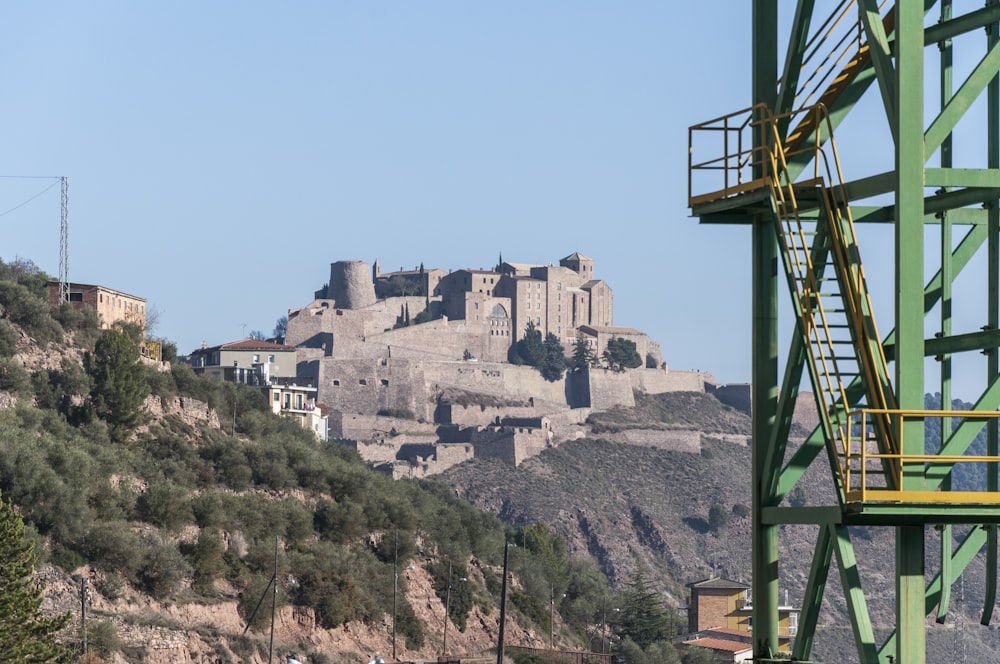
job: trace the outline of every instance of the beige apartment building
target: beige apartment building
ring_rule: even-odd
[[[96,310],[99,316],[101,329],[108,329],[118,322],[135,323],[145,330],[146,323],[146,300],[138,297],[98,285],[69,283],[69,303],[77,310],[88,308]],[[58,281],[51,281],[47,283],[49,305],[54,306],[59,305],[60,290]]]

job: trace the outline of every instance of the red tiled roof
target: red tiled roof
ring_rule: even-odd
[[[683,642],[684,646],[698,647],[734,653],[738,653],[746,651],[752,650],[751,644],[721,639],[709,638],[701,638],[690,641]]]
[[[727,640],[744,639],[748,644],[752,639],[752,633],[748,631],[718,627],[704,630],[704,633],[710,637],[717,635],[721,638],[734,637]]]

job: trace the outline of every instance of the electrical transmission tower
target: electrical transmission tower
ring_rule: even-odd
[[[69,253],[68,230],[69,223],[68,212],[68,177],[64,176],[60,178],[61,182],[61,212],[60,235],[60,254],[59,277],[59,302],[68,302],[70,289],[68,272],[69,268]]]

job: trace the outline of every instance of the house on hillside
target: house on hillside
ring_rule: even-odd
[[[321,440],[328,440],[328,418],[316,404],[317,387],[310,385],[301,384],[305,379],[272,378],[271,383],[262,388],[273,412],[296,420],[303,428],[311,430]]]
[[[263,340],[247,339],[210,347],[203,343],[201,348],[191,353],[186,360],[196,373],[209,375],[228,382],[257,386],[263,386],[271,383],[272,378],[296,378],[296,348]]]
[[[204,345],[184,359],[196,373],[209,375],[224,381],[261,388],[273,412],[296,420],[304,428],[313,431],[320,440],[327,440],[327,418],[316,404],[317,388],[309,378],[298,378],[296,374],[296,348],[262,340],[248,339],[211,347]]]
[[[76,310],[89,309],[95,310],[99,316],[101,329],[110,329],[116,322],[134,323],[145,331],[146,321],[146,300],[138,297],[98,285],[70,283],[68,292],[69,302]],[[60,281],[48,281],[47,285],[48,299],[50,306],[57,306],[60,302]]]
[[[712,630],[718,630],[721,635],[744,634],[749,636],[752,632],[752,602],[750,596],[750,586],[744,583],[718,577],[710,578],[687,584],[690,591],[688,614],[688,635],[696,635]],[[790,606],[786,600],[785,605],[779,606],[779,650],[787,652],[790,648],[790,640],[797,632],[799,610]],[[718,634],[711,638],[718,638]]]

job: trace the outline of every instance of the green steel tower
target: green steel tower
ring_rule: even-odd
[[[982,623],[991,622],[997,591],[997,524],[1000,520],[997,419],[1000,402],[1000,207],[1000,57],[998,0],[953,9],[951,1],[801,0],[781,4],[781,33],[778,0],[753,0],[752,105],[689,129],[689,206],[702,223],[750,225],[752,233],[753,369],[753,645],[755,662],[777,656],[780,526],[806,523],[817,536],[792,656],[809,661],[828,574],[837,570],[860,662],[923,664],[926,660],[926,617],[947,618],[952,587],[976,556],[985,558]],[[895,542],[895,620],[893,634],[876,640],[849,527],[873,527]],[[786,498],[808,471],[817,466],[833,485],[831,505],[793,507]],[[787,442],[799,389],[814,393],[820,423],[801,445]],[[944,410],[952,404],[952,377],[974,404],[972,411],[926,410],[924,394],[939,392]],[[872,296],[861,253],[891,283],[882,300]],[[940,443],[928,443],[924,432],[932,423],[942,431]],[[930,528],[940,531],[940,551],[928,545]],[[973,444],[985,438],[985,451]]]

